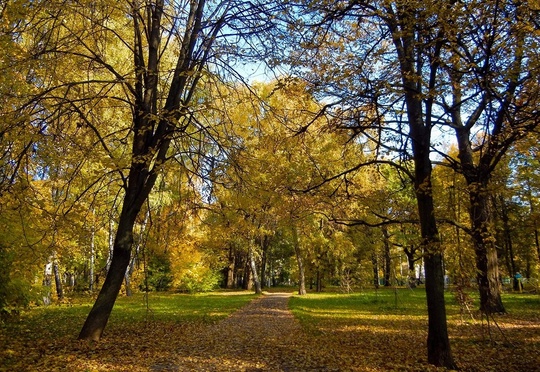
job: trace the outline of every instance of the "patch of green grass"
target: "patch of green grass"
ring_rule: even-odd
[[[358,293],[347,294],[331,293],[315,293],[290,298],[289,306],[305,331],[320,345],[327,349],[340,350],[338,355],[361,354],[354,362],[359,370],[424,370],[435,371],[436,368],[427,364],[426,344],[428,329],[428,317],[425,291],[422,287],[412,290],[404,288],[382,288],[378,290],[364,290]],[[449,336],[456,363],[463,369],[486,372],[495,370],[516,371],[530,370],[531,366],[537,366],[539,361],[540,299],[539,294],[521,293],[504,293],[502,300],[509,314],[491,316],[489,326],[479,313],[479,298],[477,290],[468,293],[473,302],[465,314],[460,314],[460,307],[452,290],[447,290],[445,294]]]
[[[358,293],[345,294],[333,293],[314,293],[303,296],[293,296],[288,304],[295,316],[305,323],[316,322],[316,318],[342,318],[353,317],[359,314],[405,313],[409,315],[420,315],[425,314],[426,305],[423,291],[413,291],[406,289],[381,289],[377,290],[369,290]]]
[[[184,322],[188,321],[197,322],[211,322],[216,321],[225,317],[247,303],[256,296],[249,292],[211,292],[213,293],[194,294],[150,293],[147,298],[144,294],[138,294],[131,297],[123,297],[118,299],[110,319],[111,324],[122,323],[126,321],[137,322],[147,321],[170,322]]]
[[[427,308],[425,291],[421,287],[414,290],[402,288],[383,288],[378,290],[365,290],[361,292],[348,294],[332,293],[311,293],[305,296],[293,296],[289,302],[289,306],[293,313],[306,328],[314,328],[321,322],[326,323],[331,322],[344,324],[348,323],[352,324],[360,318],[394,315],[411,317],[422,317],[427,319]],[[503,302],[508,312],[513,314],[517,313],[527,317],[534,317],[540,307],[540,296],[535,294],[505,293],[503,297]],[[446,291],[445,295],[447,314],[450,317],[459,315],[460,309],[452,291]],[[471,292],[470,295],[474,302],[470,310],[474,311],[479,308],[478,292]]]
[[[130,297],[123,296],[118,298],[113,309],[107,328],[113,328],[120,329],[126,326],[135,326],[142,323],[151,322],[175,323],[190,322],[196,322],[207,323],[216,321],[227,316],[256,297],[250,292],[214,292],[194,295],[169,293],[150,293],[147,299],[143,293],[137,293]],[[26,339],[42,339],[63,337],[70,336],[75,338],[92,306],[93,302],[91,298],[78,298],[67,304],[36,307],[22,312],[19,317],[0,324],[0,333],[8,337],[17,337],[21,336]],[[0,336],[0,345],[3,340]]]
[[[540,318],[540,295],[533,293],[523,293],[512,292],[503,294],[503,303],[508,313],[513,314],[519,314],[523,316]]]

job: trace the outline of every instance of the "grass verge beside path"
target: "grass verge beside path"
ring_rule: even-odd
[[[33,308],[22,312],[19,318],[0,324],[0,371],[51,371],[55,370],[78,371],[145,371],[155,358],[161,359],[174,356],[175,348],[187,338],[192,338],[204,327],[226,317],[256,297],[252,292],[212,292],[214,293],[190,295],[167,293],[149,293],[148,302],[141,292],[131,297],[118,297],[102,340],[97,343],[80,342],[76,340],[79,331],[92,305],[91,299],[75,299],[67,304]]]
[[[393,289],[367,290],[355,294],[316,293],[291,298],[288,306],[317,344],[324,345],[324,349],[333,349],[342,355],[354,355],[354,371],[386,371],[390,370],[409,371],[437,370],[427,364],[427,315],[425,291],[419,288],[414,290],[406,289]],[[472,314],[465,312],[462,319],[459,307],[451,293],[447,292],[446,297],[449,333],[454,359],[464,371],[540,371],[540,296],[533,294],[522,294],[512,293],[504,294],[503,301],[508,311],[507,315],[495,315],[488,330],[485,319],[481,321],[480,314],[474,310]],[[471,309],[478,309],[477,298]],[[475,293],[470,293],[473,298],[477,297]]]
[[[18,319],[0,325],[0,371],[124,371],[135,372],[165,370],[184,370],[178,362],[180,354],[195,366],[202,360],[213,357],[213,344],[228,343],[226,336],[218,332],[218,336],[206,340],[207,345],[200,345],[215,329],[209,327],[257,297],[249,292],[217,292],[208,294],[192,295],[150,293],[148,307],[142,293],[131,298],[119,297],[103,338],[100,342],[78,342],[76,337],[91,307],[91,301],[78,300],[68,304],[36,308],[23,312]],[[279,345],[283,338],[275,339],[277,345],[300,356],[314,355],[333,371],[437,371],[426,363],[427,312],[424,289],[419,288],[413,291],[406,289],[393,289],[367,290],[352,294],[323,293],[291,297],[289,306],[304,328],[307,338],[302,333],[303,349],[296,350],[293,345]],[[510,314],[494,317],[502,332],[491,322],[490,330],[475,311],[473,320],[469,313],[464,314],[462,323],[459,308],[449,291],[447,297],[448,324],[453,353],[457,363],[465,371],[540,371],[540,295],[506,293],[502,299]],[[246,323],[240,321],[238,326],[242,332]],[[236,354],[230,356],[231,360],[244,357]],[[248,344],[251,336],[245,333]],[[478,308],[478,301],[471,308]]]

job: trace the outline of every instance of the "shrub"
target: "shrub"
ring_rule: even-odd
[[[178,281],[179,283],[178,288],[179,290],[191,293],[200,292],[208,292],[213,290],[218,287],[221,277],[219,273],[214,271],[200,263],[193,263],[190,268],[184,271]]]
[[[152,291],[166,291],[170,289],[173,279],[170,262],[168,258],[164,256],[160,255],[152,255],[148,263],[147,276],[147,290]],[[141,283],[141,289],[144,290],[145,289],[145,285]]]

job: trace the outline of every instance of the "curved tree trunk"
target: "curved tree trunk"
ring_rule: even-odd
[[[135,220],[140,208],[131,208],[129,193],[127,193],[124,200],[124,208],[120,216],[117,233],[114,243],[113,254],[109,270],[104,283],[79,335],[79,339],[99,341],[106,325],[120,289],[127,269],[130,262],[133,239],[133,228]]]
[[[130,130],[133,135],[131,154],[131,164],[128,177],[123,175],[125,194],[114,243],[112,260],[106,279],[79,335],[79,339],[98,340],[103,332],[122,284],[129,263],[133,240],[133,229],[136,218],[154,186],[162,164],[168,159],[168,153],[173,133],[181,133],[186,130],[190,117],[187,109],[200,79],[203,67],[212,55],[210,50],[219,29],[223,26],[224,18],[220,18],[215,24],[204,24],[203,19],[206,0],[194,0],[184,3],[186,13],[183,37],[179,38],[180,44],[176,62],[167,90],[162,90],[161,64],[163,31],[162,18],[166,4],[161,0],[151,2],[152,6],[140,7],[134,2],[130,14],[126,14],[132,21],[134,35],[133,58],[134,84],[123,82],[130,95],[133,120]],[[203,30],[210,32],[204,36]],[[140,21],[148,18],[148,22]]]

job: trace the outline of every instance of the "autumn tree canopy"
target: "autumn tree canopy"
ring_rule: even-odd
[[[454,369],[447,328],[444,298],[445,275],[460,287],[475,280],[485,315],[505,311],[501,298],[503,280],[519,272],[538,277],[540,260],[538,200],[540,183],[537,170],[539,109],[539,6],[533,1],[448,1],[206,1],[202,0],[50,1],[12,0],[0,4],[0,219],[3,229],[0,238],[0,303],[2,309],[62,298],[71,291],[97,291],[97,299],[78,337],[95,341],[101,337],[119,292],[174,289],[188,291],[254,286],[258,293],[265,286],[279,284],[296,285],[302,295],[309,287],[369,285],[425,285],[428,307],[428,362]]]

